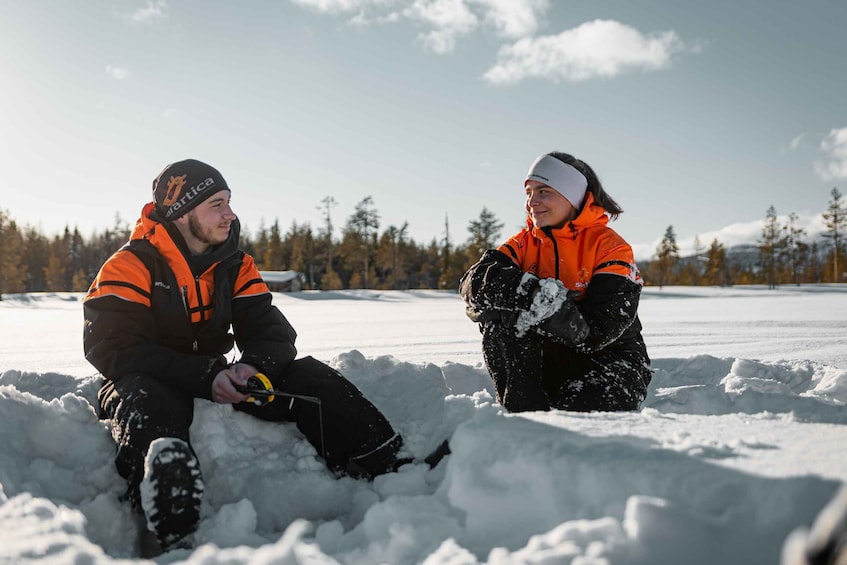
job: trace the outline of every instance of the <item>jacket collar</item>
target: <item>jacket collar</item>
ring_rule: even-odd
[[[595,202],[593,194],[587,191],[584,204],[582,209],[576,218],[568,222],[561,228],[549,230],[551,237],[556,238],[566,236],[576,237],[579,232],[589,227],[608,224],[609,218],[603,208]],[[535,237],[540,238],[545,238],[545,231],[541,228],[536,228],[533,224],[528,215],[526,220],[528,228]]]
[[[155,210],[155,205],[152,201],[143,207],[141,215],[134,226],[129,240],[144,239],[151,243],[168,262],[183,261],[189,265],[193,274],[199,275],[215,264],[231,256],[237,252],[240,235],[240,224],[238,219],[232,222],[229,238],[221,244],[212,248],[207,254],[196,256],[191,254],[179,231],[161,220]]]

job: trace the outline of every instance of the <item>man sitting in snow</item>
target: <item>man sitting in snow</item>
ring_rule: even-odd
[[[153,182],[153,201],[145,205],[128,243],[105,262],[84,299],[84,348],[86,357],[107,379],[98,394],[103,417],[109,419],[117,446],[116,467],[128,483],[127,497],[145,519],[164,550],[186,544],[186,537],[197,529],[203,484],[198,461],[189,441],[195,398],[222,403],[265,420],[294,422],[334,472],[364,479],[392,471],[405,461],[397,457],[403,442],[386,419],[341,373],[310,357],[296,359],[295,330],[276,306],[250,255],[239,249],[239,221],[230,206],[230,189],[217,169],[191,158],[167,166]],[[260,371],[274,388],[292,395],[263,405],[246,402],[248,396],[238,390]],[[224,357],[237,344],[240,354],[239,362],[229,363]],[[320,406],[307,400],[320,398]]]

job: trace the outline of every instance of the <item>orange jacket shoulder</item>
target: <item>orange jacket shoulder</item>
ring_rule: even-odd
[[[101,268],[91,286],[85,299],[86,301],[107,296],[113,296],[150,307],[151,276],[147,268],[135,254],[127,250],[120,250],[109,258]]]
[[[262,279],[254,260],[251,255],[245,254],[243,258],[239,272],[234,285],[234,298],[240,298],[259,295],[269,293],[270,289]]]

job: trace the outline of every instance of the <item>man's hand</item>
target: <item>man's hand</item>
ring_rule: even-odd
[[[249,378],[258,372],[257,368],[245,363],[237,363],[225,369],[218,372],[213,381],[212,386],[212,398],[214,402],[224,404],[234,404],[247,400],[247,395],[240,393],[235,389],[235,385],[244,386]]]

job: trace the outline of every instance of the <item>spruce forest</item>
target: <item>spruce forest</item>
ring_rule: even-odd
[[[827,209],[822,215],[825,230],[813,238],[798,226],[796,213],[791,213],[781,222],[773,205],[766,210],[760,238],[754,243],[726,248],[717,238],[706,245],[695,237],[693,254],[681,258],[673,226],[669,225],[651,261],[638,263],[646,284],[659,286],[670,285],[690,285],[723,286],[754,284],[768,285],[771,289],[783,284],[823,283],[847,282],[847,255],[845,251],[845,236],[847,232],[847,207],[839,190],[833,187]]]
[[[500,244],[504,224],[486,207],[466,227],[464,239],[453,239],[447,218],[441,236],[421,244],[408,236],[408,225],[381,227],[379,214],[371,196],[360,201],[337,235],[330,213],[335,201],[330,195],[322,200],[322,225],[315,229],[308,223],[293,222],[284,232],[278,221],[267,227],[262,225],[255,234],[241,233],[241,247],[255,258],[260,271],[292,270],[303,274],[304,289],[323,290],[358,289],[402,290],[407,289],[431,289],[456,290],[461,275],[488,249]],[[754,244],[727,248],[717,239],[703,245],[696,238],[694,254],[681,258],[673,225],[669,225],[651,260],[638,262],[646,285],[718,285],[765,284],[772,288],[784,284],[844,282],[847,278],[847,255],[844,242],[847,235],[847,207],[837,187],[832,189],[827,209],[822,215],[826,231],[812,238],[797,226],[797,214],[791,213],[781,222],[773,205],[767,209],[760,239]],[[130,224],[116,216],[113,227],[84,236],[76,226],[51,237],[30,226],[19,226],[7,211],[0,209],[0,300],[3,293],[86,291],[103,262],[129,239]]]

